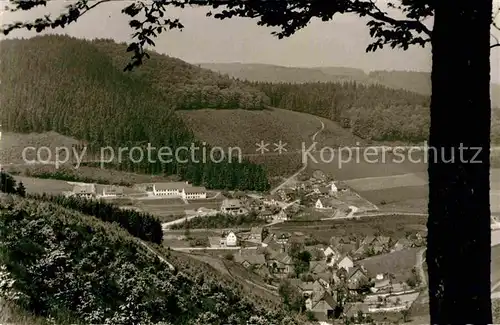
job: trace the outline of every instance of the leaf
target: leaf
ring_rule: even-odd
[[[127,48],[127,52],[129,52],[134,51],[138,49],[138,47],[137,43],[131,43]]]
[[[142,24],[140,21],[136,20],[131,20],[129,23],[129,25],[130,27],[138,29],[139,28],[143,25]]]

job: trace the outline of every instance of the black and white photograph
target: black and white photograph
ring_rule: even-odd
[[[500,0],[0,0],[0,325],[485,325],[500,323]]]

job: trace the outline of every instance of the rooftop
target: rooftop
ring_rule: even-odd
[[[187,193],[205,193],[207,191],[205,187],[185,187],[184,190]]]
[[[74,185],[73,189],[73,193],[78,194],[92,194],[96,192],[95,185],[96,184],[77,184],[79,185]]]
[[[241,201],[238,199],[225,199],[222,203],[221,207],[224,208],[240,208],[242,205]]]
[[[189,183],[187,182],[170,182],[166,183],[154,183],[153,186],[154,186],[156,190],[176,190],[174,189],[180,190],[184,188],[189,187]]]

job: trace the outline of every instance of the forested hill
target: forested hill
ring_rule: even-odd
[[[222,73],[227,74],[232,77],[253,82],[294,83],[337,82],[354,82],[365,85],[381,85],[395,89],[401,89],[419,93],[425,95],[430,95],[431,91],[430,73],[426,72],[408,71],[399,71],[395,70],[391,71],[381,70],[372,71],[368,73],[360,69],[344,67],[313,67],[309,68],[299,67],[289,67],[267,64],[245,63],[200,63],[198,66]],[[491,89],[492,105],[500,109],[500,85],[496,84],[492,84]]]
[[[378,85],[364,85],[353,82],[337,83],[306,83],[302,84],[282,83],[249,82],[249,84],[264,91],[269,97],[273,106],[309,113],[330,119],[337,122],[343,127],[350,130],[356,136],[365,139],[380,141],[415,143],[427,140],[429,128],[429,97],[408,91],[392,89]]]
[[[126,46],[103,40],[90,41],[56,35],[19,40],[5,40],[0,43],[2,94],[0,98],[0,120],[3,130],[23,133],[52,131],[88,142],[91,151],[99,153],[102,147],[130,147],[150,143],[154,148],[169,147],[173,152],[181,146],[189,148],[195,141],[195,147],[202,147],[174,111],[178,109],[209,107],[226,108],[260,108],[265,97],[262,93],[238,82],[209,71],[200,69],[176,59],[154,54],[148,63],[133,73],[122,71],[130,55],[126,50]],[[266,190],[269,186],[265,172],[262,167],[246,162],[240,164],[227,162],[217,163],[205,162],[199,164],[200,157],[189,160],[190,154],[185,153],[189,163],[172,162],[163,164],[157,158],[155,164],[144,161],[139,164],[123,159],[117,167],[129,171],[151,174],[165,173],[169,175],[174,174],[197,185],[202,185],[212,188],[232,188]]]
[[[283,314],[276,302],[259,297],[241,284],[186,256],[169,252],[153,245],[176,269],[171,271],[168,266],[115,223],[106,223],[90,216],[46,202],[0,195],[0,208],[0,293],[2,306],[5,299],[27,313],[32,314],[41,320],[51,318],[46,324],[114,324],[129,325],[142,324],[197,325],[236,324],[259,325],[297,325],[306,323]],[[3,308],[1,318],[6,323],[14,323],[5,312]]]

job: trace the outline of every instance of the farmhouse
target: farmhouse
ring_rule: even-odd
[[[313,313],[316,319],[320,321],[325,321],[334,317],[334,311],[336,307],[336,300],[331,294],[327,292],[322,293],[314,294],[306,300],[306,308]]]
[[[392,250],[393,252],[396,251],[400,251],[411,247],[412,245],[410,241],[406,238],[400,238],[395,244]]]
[[[116,186],[113,185],[109,186],[108,185],[100,187],[99,194],[98,196],[101,197],[105,198],[118,197],[123,195],[123,188]]]
[[[344,256],[339,262],[337,265],[337,266],[339,269],[342,268],[349,272],[349,271],[354,265],[354,263],[352,259],[348,256]]]
[[[234,261],[237,263],[241,264],[246,268],[259,268],[266,264],[266,262],[264,254],[259,254],[252,252],[252,254],[243,254],[240,250],[240,252],[234,255]]]
[[[326,259],[326,262],[328,266],[332,266],[336,264],[334,263],[337,263],[341,257],[341,253],[337,250],[335,250],[329,246],[324,250],[324,254]]]
[[[338,182],[334,183],[334,184],[337,189],[337,192],[343,192],[348,190],[348,187],[344,184],[341,182]]]
[[[264,198],[263,201],[264,204],[270,206],[278,206],[279,204],[280,199],[279,195],[273,194],[271,195],[269,195]]]
[[[352,270],[349,271],[347,279],[348,279],[348,285],[349,289],[354,290],[355,290],[359,289],[360,285],[364,282],[369,280],[369,278],[366,273],[362,268],[362,267],[357,266],[350,269]]]
[[[325,186],[321,186],[319,187],[318,187],[314,189],[314,193],[318,194],[327,195],[330,193],[330,188]]]
[[[234,215],[243,214],[247,212],[246,210],[239,199],[226,199],[222,202],[221,207],[221,212],[226,214],[230,214]]]
[[[237,246],[238,240],[237,236],[232,232],[229,232],[225,238],[225,245],[229,247],[233,247]]]
[[[250,233],[249,240],[251,240],[260,243],[262,242],[262,234],[263,228],[261,227],[252,227]]]
[[[96,196],[96,191],[95,184],[79,184],[74,186],[73,190],[73,194],[78,197],[87,198],[85,199],[90,199]]]
[[[320,209],[331,209],[332,207],[332,205],[330,201],[328,200],[322,199],[324,198],[320,198],[316,201],[315,206],[315,208]]]
[[[268,261],[267,262],[269,269],[273,272],[271,273],[286,274],[293,272],[294,265],[292,259],[288,254],[284,253],[279,253],[274,251],[270,251],[271,255]]]
[[[283,208],[279,213],[273,216],[274,220],[284,220],[284,221],[288,220],[288,215],[287,213]]]

